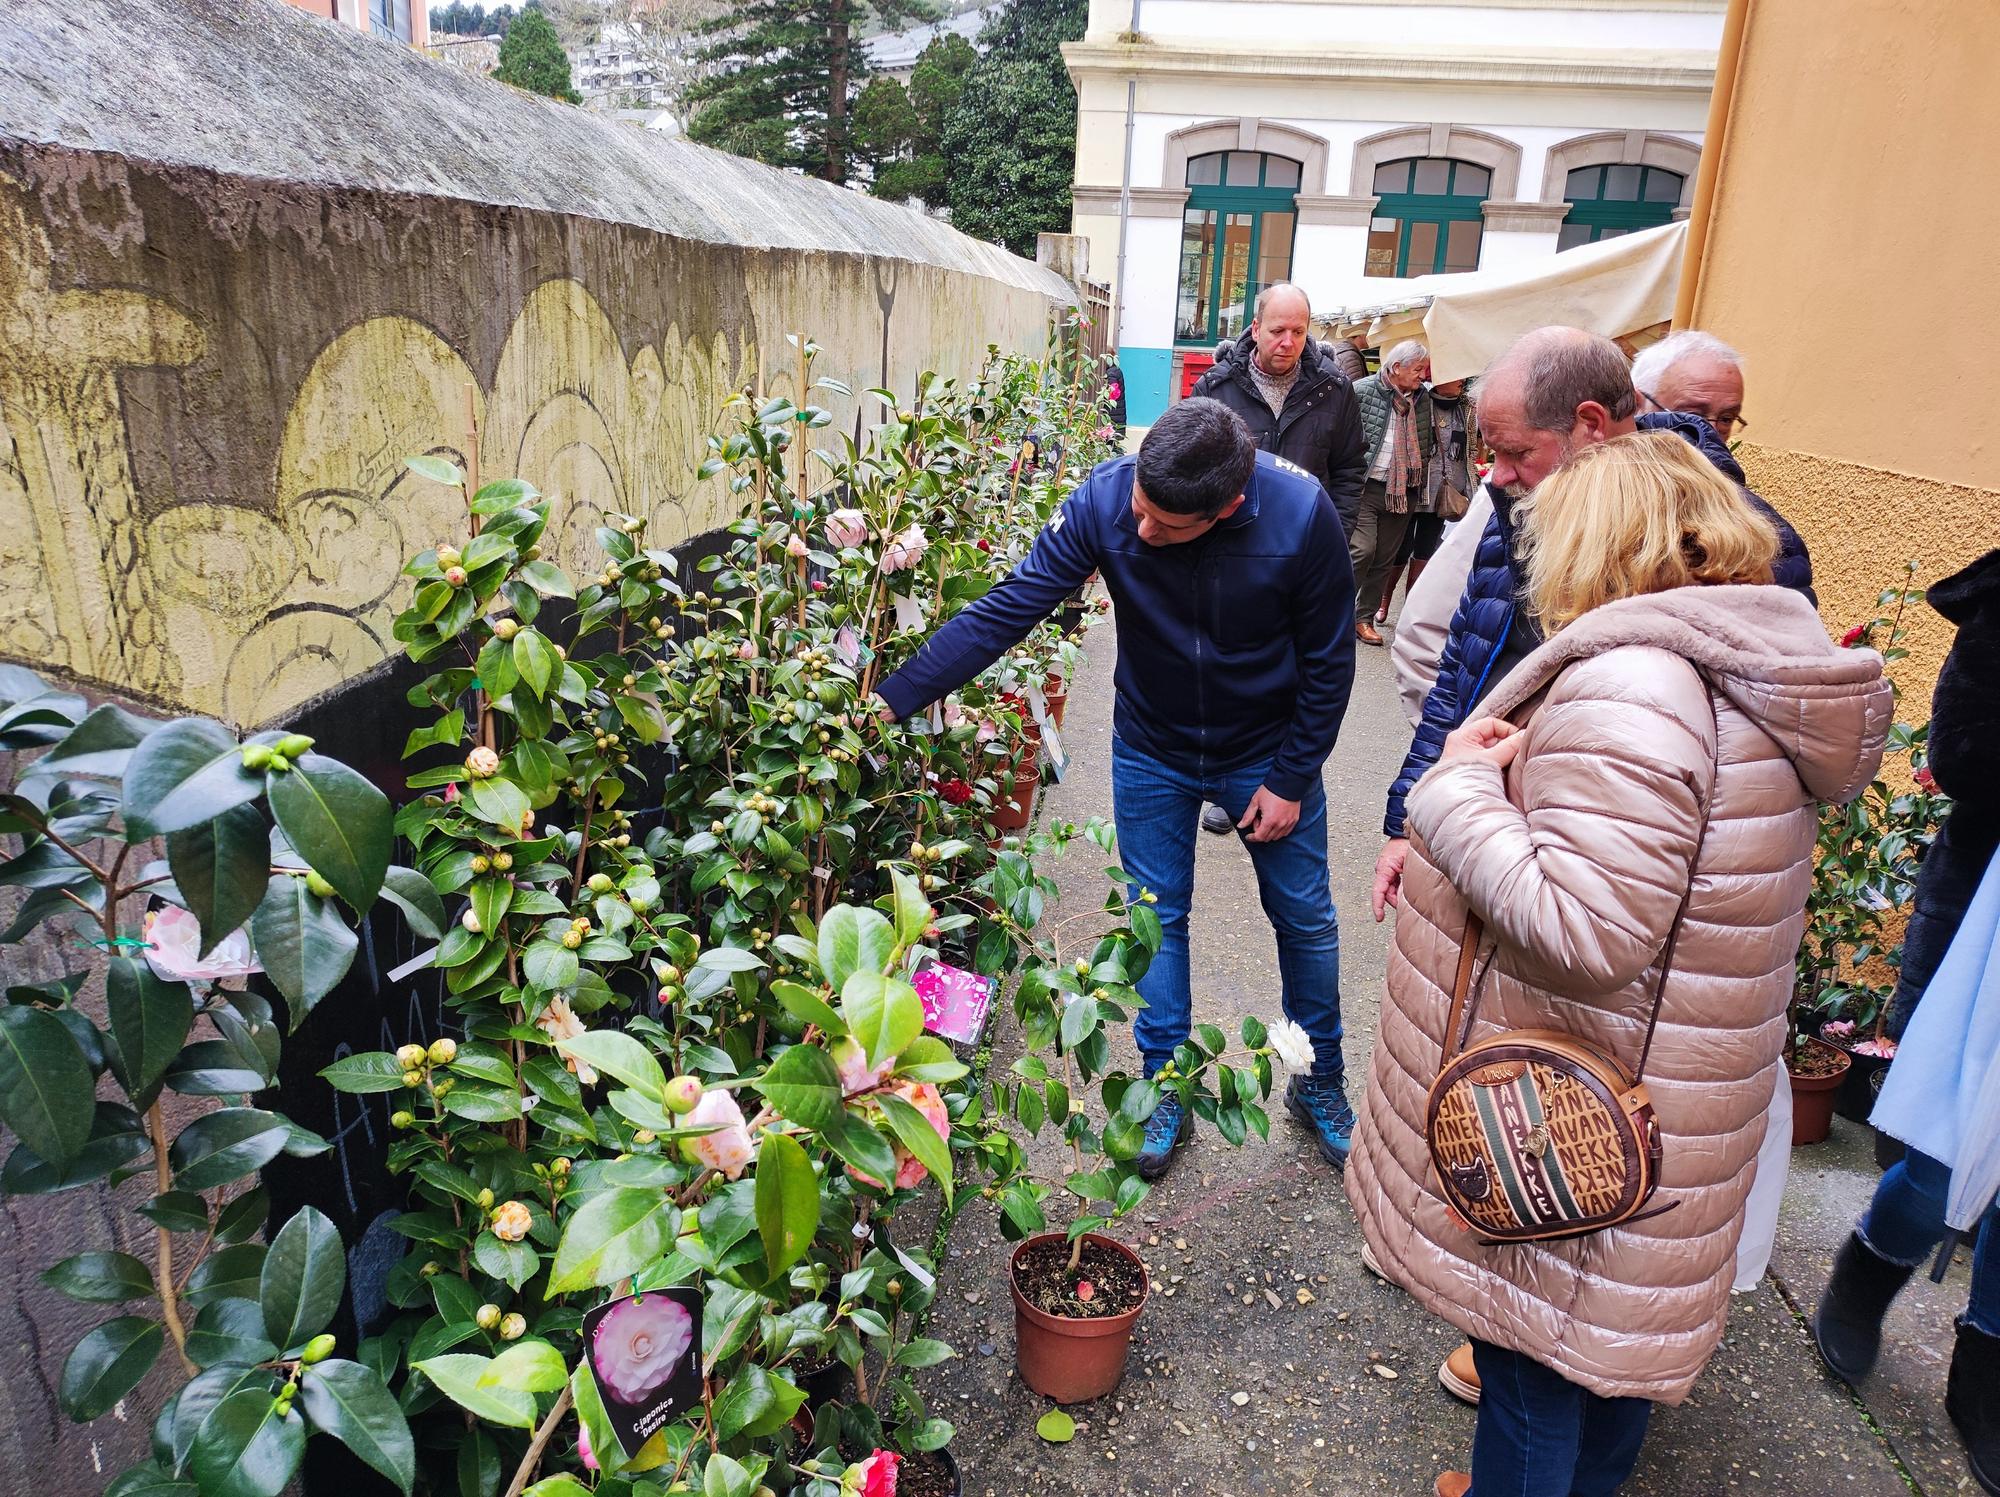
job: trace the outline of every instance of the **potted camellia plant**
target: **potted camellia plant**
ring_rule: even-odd
[[[1021,968],[1014,999],[1027,1047],[1007,1077],[989,1083],[990,1113],[1013,1126],[982,1141],[980,1154],[993,1172],[1005,1236],[1020,1240],[1009,1260],[1009,1286],[1016,1312],[1017,1364],[1027,1386],[1062,1404],[1108,1394],[1124,1376],[1131,1332],[1151,1289],[1139,1255],[1103,1230],[1135,1210],[1149,1190],[1134,1166],[1148,1120],[1169,1089],[1231,1144],[1240,1144],[1251,1129],[1267,1137],[1272,1047],[1263,1024],[1251,1017],[1242,1021],[1243,1050],[1229,1055],[1220,1029],[1200,1025],[1167,1068],[1148,1080],[1110,1069],[1110,1027],[1127,1022],[1140,1003],[1134,986],[1161,945],[1161,926],[1148,892],[1128,904],[1119,869],[1095,930],[1081,937],[1044,914],[1055,895],[1055,881],[1031,859],[1063,850],[1077,829],[1061,822],[1031,839],[1027,850],[1000,852],[989,879],[999,927],[1013,940]],[[1050,1178],[1033,1171],[1018,1133],[1031,1139],[1052,1125],[1062,1140],[1069,1168]],[[1071,1218],[1062,1230],[1050,1230],[1045,1205],[1058,1193],[1069,1198]],[[1109,856],[1115,849],[1111,826],[1093,821],[1083,834]]]

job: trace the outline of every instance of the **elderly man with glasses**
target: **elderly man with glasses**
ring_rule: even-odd
[[[1646,411],[1692,414],[1707,420],[1725,443],[1749,425],[1742,415],[1746,385],[1739,353],[1711,333],[1683,330],[1641,350],[1632,363],[1632,377]]]

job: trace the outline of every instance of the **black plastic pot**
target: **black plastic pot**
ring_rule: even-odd
[[[1851,1063],[1835,1099],[1835,1111],[1837,1115],[1850,1121],[1865,1123],[1872,1109],[1880,1084],[1878,1078],[1886,1072],[1890,1059],[1850,1051]]]
[[[1879,1130],[1871,1130],[1873,1134],[1873,1156],[1878,1169],[1886,1171],[1904,1158],[1907,1153],[1907,1145],[1901,1140]],[[1870,1110],[1887,1076],[1887,1066],[1875,1072],[1869,1083],[1870,1089]]]

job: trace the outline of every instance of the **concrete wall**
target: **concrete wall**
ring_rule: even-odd
[[[1070,288],[1056,276],[914,212],[617,124],[492,83],[270,0],[12,0],[0,13],[0,655],[155,706],[261,723],[387,660],[402,558],[461,528],[454,496],[403,471],[404,455],[462,447],[468,382],[483,432],[485,476],[520,474],[576,511],[607,507],[651,515],[663,544],[716,527],[734,513],[724,487],[693,476],[723,399],[738,387],[791,392],[795,330],[823,344],[819,373],[907,390],[920,370],[971,373],[990,344],[1033,350]]]
[[[1903,560],[1916,558],[1920,584],[1936,580],[2000,543],[2000,372],[2000,285],[1993,276],[1993,246],[2000,241],[2000,202],[1988,188],[1987,148],[2000,137],[2000,101],[1987,74],[2000,48],[2000,12],[1990,7],[1912,7],[1889,0],[1827,0],[1818,6],[1754,5],[1720,162],[1715,213],[1692,320],[1739,346],[1748,358],[1746,465],[1756,485],[1796,523],[1814,551],[1825,618],[1837,630],[1872,616],[1877,592],[1899,581]],[[1911,712],[1921,719],[1951,629],[1933,613],[1918,609],[1912,659],[1899,668]]]

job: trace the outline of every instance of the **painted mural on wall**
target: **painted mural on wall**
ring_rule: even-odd
[[[866,384],[910,385],[920,368],[974,369],[988,341],[1019,348],[1039,343],[1048,310],[1042,298],[973,277],[890,261],[669,241],[647,231],[478,204],[385,197],[374,205],[294,184],[259,185],[269,199],[245,205],[243,183],[80,155],[27,151],[0,155],[0,655],[166,708],[261,724],[389,659],[401,559],[460,529],[452,495],[403,468],[409,453],[462,454],[470,385],[486,477],[520,473],[564,505],[644,514],[666,544],[719,526],[732,512],[725,488],[695,475],[720,404],[769,368],[768,393],[789,393],[787,332],[803,328],[829,349],[823,364]]]

